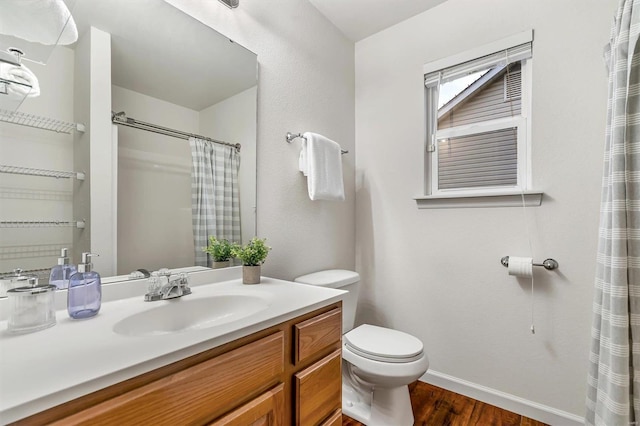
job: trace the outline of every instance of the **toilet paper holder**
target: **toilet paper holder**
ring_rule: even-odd
[[[542,263],[534,263],[531,265],[536,266],[541,266],[548,270],[552,270],[558,268],[559,266],[558,262],[551,258],[547,258],[549,259],[545,259]],[[508,267],[509,263],[509,256],[505,256],[501,258],[501,263],[504,267]]]

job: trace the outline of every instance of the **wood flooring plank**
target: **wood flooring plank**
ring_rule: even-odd
[[[443,399],[444,389],[430,386],[421,386],[417,385],[410,389],[414,419],[414,424],[421,424],[433,416],[438,405],[438,402]]]
[[[520,426],[547,426],[546,424],[526,417],[522,417],[521,421]]]
[[[430,416],[415,416],[414,425],[428,426],[433,425],[464,426],[468,424],[475,405],[475,400],[459,394],[448,392],[443,390],[440,395]],[[422,402],[417,402],[412,405],[423,406]],[[418,411],[423,412],[424,408]]]
[[[543,423],[523,417],[515,413],[492,406],[473,399],[417,380],[409,386],[414,417],[414,425],[431,426],[549,426]],[[343,415],[343,426],[364,426],[363,424]]]
[[[475,426],[520,426],[521,422],[521,416],[519,415],[479,401],[477,401],[474,407],[473,412],[467,424]]]

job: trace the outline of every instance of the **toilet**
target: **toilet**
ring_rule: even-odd
[[[342,379],[342,410],[344,414],[366,425],[373,426],[412,426],[414,421],[408,388],[408,384],[418,379],[427,371],[429,363],[421,341],[414,336],[397,330],[366,324],[354,328],[355,315],[360,277],[357,272],[345,270],[325,270],[298,277],[294,281],[299,283],[339,289],[348,291],[343,300]]]

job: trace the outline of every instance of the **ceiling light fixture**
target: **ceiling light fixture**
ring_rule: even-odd
[[[239,4],[239,0],[218,0],[230,8],[237,8]]]

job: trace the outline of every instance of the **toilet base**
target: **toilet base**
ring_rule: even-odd
[[[404,386],[389,388],[382,388],[378,387],[371,391],[350,385],[343,380],[342,399],[342,413],[368,426],[413,426],[414,420],[408,387]]]

